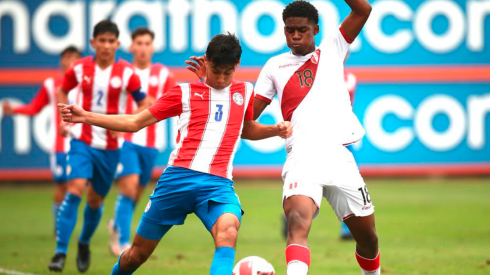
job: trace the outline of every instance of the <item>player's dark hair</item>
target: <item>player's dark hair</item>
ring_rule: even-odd
[[[241,57],[242,49],[239,40],[235,35],[228,32],[227,34],[221,34],[214,36],[208,45],[206,52],[206,59],[213,63],[213,67],[223,69],[227,69],[234,66],[239,63]]]
[[[82,55],[81,51],[77,48],[74,46],[72,45],[67,47],[60,53],[60,57],[62,57],[66,54],[71,53],[75,53],[79,55],[80,56]]]
[[[119,30],[116,24],[110,20],[108,19],[107,19],[99,22],[95,25],[93,33],[93,38],[94,38],[100,34],[107,33],[112,33],[116,35],[117,38],[119,35]]]
[[[150,35],[152,39],[153,40],[155,36],[154,32],[149,29],[150,28],[144,27],[138,27],[133,31],[131,35],[133,41],[136,37],[144,35]]]
[[[310,23],[318,24],[319,20],[318,10],[310,3],[302,0],[296,0],[287,5],[283,11],[282,15],[284,24],[288,18],[293,17],[298,17],[307,18]]]

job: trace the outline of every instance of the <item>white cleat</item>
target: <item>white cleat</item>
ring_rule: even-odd
[[[110,252],[115,256],[119,256],[121,251],[122,251],[119,245],[119,235],[115,228],[114,227],[114,219],[111,219],[108,224],[107,227],[110,237],[109,248]]]

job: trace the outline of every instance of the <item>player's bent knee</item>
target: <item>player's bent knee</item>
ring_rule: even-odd
[[[135,269],[137,268],[147,261],[150,255],[150,254],[138,249],[133,248],[129,248],[125,253],[126,254],[127,252],[127,264],[132,268],[130,269]]]
[[[290,210],[287,216],[288,226],[288,230],[291,231],[302,231],[306,230],[308,231],[311,225],[311,221],[308,217],[304,217],[299,211],[295,210]]]

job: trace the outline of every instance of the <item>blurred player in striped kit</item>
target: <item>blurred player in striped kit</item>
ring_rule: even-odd
[[[115,216],[109,223],[108,228],[110,235],[110,251],[117,256],[130,246],[130,226],[134,209],[151,177],[158,151],[163,149],[164,137],[164,123],[157,123],[134,133],[126,133],[124,137],[125,141],[121,150],[121,157],[117,174],[119,193],[116,203]],[[176,83],[173,75],[167,67],[158,63],[152,64],[152,58],[154,51],[153,41],[155,34],[145,26],[134,30],[132,34],[132,44],[129,48],[133,55],[133,66],[134,70],[141,80],[141,91],[147,95],[146,100],[151,105],[167,91],[174,87]],[[138,112],[136,103],[129,97],[125,113],[130,114]]]
[[[92,124],[117,131],[134,132],[168,118],[179,115],[177,145],[169,159],[168,166],[161,176],[142,217],[131,247],[122,253],[112,271],[112,275],[130,275],[148,259],[164,235],[175,225],[183,224],[188,214],[195,213],[201,220],[213,237],[216,248],[210,270],[210,275],[231,275],[235,256],[235,247],[242,214],[240,202],[234,190],[232,178],[233,160],[240,137],[254,140],[277,136],[288,138],[293,130],[288,122],[282,122],[276,125],[263,125],[253,121],[253,103],[254,95],[252,83],[233,81],[234,74],[239,64],[242,50],[238,40],[233,34],[215,36],[208,45],[204,62],[206,69],[206,76],[204,81],[180,84],[167,92],[151,107],[135,115],[120,115],[110,116],[88,112],[75,105],[64,105],[61,111],[64,120],[70,122]]]
[[[76,259],[77,270],[84,273],[90,266],[90,241],[100,221],[103,210],[103,202],[113,182],[120,157],[120,150],[123,140],[115,133],[102,128],[86,124],[78,124],[70,127],[71,145],[68,154],[67,178],[68,182],[67,193],[61,206],[57,221],[57,233],[55,254],[48,267],[52,271],[62,271],[66,260],[69,242],[77,220],[78,209],[83,193],[87,188],[87,203],[84,210],[84,220],[81,234],[78,239],[78,251]],[[118,39],[119,33],[118,26],[109,20],[103,20],[95,25],[91,44],[95,51],[95,55],[86,57],[75,61],[65,74],[58,96],[58,102],[67,104],[68,93],[74,88],[79,87],[81,96],[81,104],[84,108],[93,112],[113,115],[126,112],[127,98],[132,96],[139,108],[147,107],[145,99],[146,95],[140,91],[141,84],[138,76],[127,61],[116,60],[115,54],[120,44]]]
[[[53,139],[52,149],[50,153],[50,164],[54,182],[56,183],[53,199],[53,203],[52,207],[54,222],[54,229],[56,229],[56,218],[58,214],[60,206],[64,198],[67,186],[66,181],[67,153],[69,149],[69,138],[67,138],[67,129],[64,127],[60,127],[60,118],[57,103],[57,96],[58,90],[62,82],[63,76],[73,62],[81,57],[81,53],[75,46],[69,46],[62,51],[60,55],[60,62],[61,74],[55,77],[47,78],[43,83],[39,91],[29,104],[20,106],[13,107],[6,101],[3,102],[3,115],[10,115],[21,114],[23,115],[34,116],[40,113],[43,108],[49,105],[51,112],[51,122],[49,132],[53,135]],[[71,92],[70,102],[74,102],[77,92]]]

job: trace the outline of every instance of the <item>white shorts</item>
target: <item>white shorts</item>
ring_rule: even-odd
[[[281,175],[284,181],[283,192],[283,201],[288,198],[295,195],[301,195],[309,197],[314,201],[318,208],[318,210],[314,217],[318,215],[321,204],[322,196],[326,198],[340,221],[345,220],[352,216],[361,217],[368,216],[374,213],[374,207],[363,179],[359,172],[357,165],[350,151],[343,146],[339,146],[328,149],[328,157],[318,152],[308,154],[293,152],[289,153]]]

